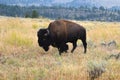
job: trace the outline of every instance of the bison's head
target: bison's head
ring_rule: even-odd
[[[49,33],[48,29],[40,29],[37,34],[38,38],[38,43],[40,47],[41,47],[46,51],[50,50],[49,49],[50,43]]]

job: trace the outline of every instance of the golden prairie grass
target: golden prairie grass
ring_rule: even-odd
[[[87,34],[88,50],[86,54],[83,53],[83,46],[81,46],[82,42],[78,41],[78,46],[74,53],[70,53],[70,50],[68,50],[68,53],[63,53],[62,56],[59,56],[58,51],[56,48],[50,47],[50,51],[46,52],[41,48],[38,46],[37,39],[37,31],[41,28],[46,28],[48,25],[52,20],[40,18],[41,19],[20,18],[0,17],[0,80],[52,80],[91,80],[90,76],[97,76],[97,74],[89,74],[92,70],[94,73],[94,69],[99,69],[98,72],[104,69],[104,71],[100,76],[95,79],[98,80],[119,80],[120,78],[120,74],[119,69],[120,71],[120,65],[119,60],[113,59],[106,60],[105,58],[112,54],[117,54],[120,50],[120,23],[118,22],[111,22],[81,21],[74,21],[77,23],[82,25],[86,28],[87,32]],[[106,47],[100,46],[101,42],[105,42],[107,43],[112,40],[116,40],[117,45],[114,49]],[[69,42],[69,46],[71,50],[72,46]]]

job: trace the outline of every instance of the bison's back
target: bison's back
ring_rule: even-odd
[[[48,28],[50,32],[51,38],[55,40],[55,41],[58,40],[56,41],[65,40],[66,36],[66,28],[65,30],[66,26],[67,25],[63,22],[65,21],[60,21],[58,20],[50,23]]]
[[[70,42],[74,40],[74,39],[78,39],[78,38],[83,36],[80,34],[85,34],[85,29],[81,26],[80,25],[70,21],[64,20],[57,20],[55,21],[50,23],[49,27],[48,28],[50,32],[51,36],[53,39],[53,40],[57,41],[55,40],[59,41],[63,40],[61,41],[69,41]]]

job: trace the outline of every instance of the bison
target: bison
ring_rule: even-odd
[[[67,42],[71,42],[73,45],[73,49],[70,51],[72,52],[76,49],[77,45],[77,40],[80,39],[81,39],[82,42],[84,47],[84,53],[86,53],[87,44],[86,41],[86,29],[82,26],[73,22],[66,20],[57,20],[55,21],[50,23],[48,27],[49,28],[41,29],[39,30],[37,34],[38,38],[38,43],[40,47],[41,47],[46,51],[47,51],[49,50],[49,46],[52,45],[54,47],[58,48],[60,56],[62,52],[67,52],[68,48]]]

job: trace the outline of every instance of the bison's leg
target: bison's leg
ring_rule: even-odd
[[[64,52],[62,48],[60,47],[59,49],[58,47],[59,53],[60,56],[62,52]]]
[[[82,40],[82,41],[84,48],[84,53],[86,53],[87,45],[86,40]]]
[[[59,49],[59,54],[60,56],[62,52],[60,48]]]
[[[63,46],[63,52],[66,52],[67,54],[68,47],[67,43],[66,45],[65,43]]]
[[[76,48],[77,46],[77,42],[76,44],[77,40],[76,39],[73,43],[73,49],[71,50],[72,54],[73,52]]]
[[[59,48],[59,52],[60,56],[62,54],[60,53],[67,52],[68,48],[68,45],[66,43],[62,43]]]

